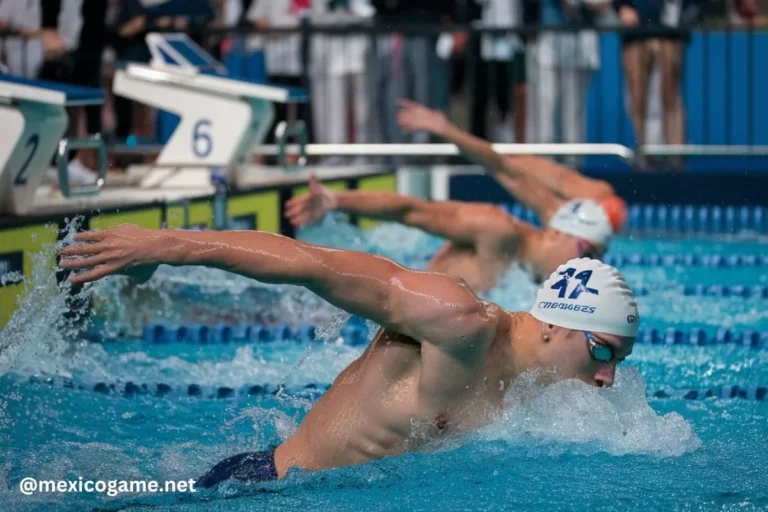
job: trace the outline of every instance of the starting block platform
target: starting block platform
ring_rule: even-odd
[[[154,167],[179,170],[186,168],[222,168],[229,173],[244,162],[249,148],[263,141],[274,120],[274,103],[298,103],[307,101],[307,92],[301,89],[281,87],[245,81],[227,76],[224,67],[184,34],[153,34],[146,38],[152,57],[150,65],[130,64],[116,73],[113,89],[115,94],[179,115],[180,122],[158,156]]]
[[[103,104],[104,96],[102,90],[0,74],[0,144],[0,214],[25,214],[31,210],[35,193],[58,147],[66,154],[69,147],[66,140],[62,141],[69,123],[66,107]]]

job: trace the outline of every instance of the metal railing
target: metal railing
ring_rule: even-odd
[[[404,25],[399,27],[368,25],[330,27],[305,24],[295,30],[279,29],[257,32],[250,26],[212,32],[219,37],[225,36],[242,43],[242,49],[259,36],[263,45],[260,51],[280,53],[281,40],[292,35],[302,38],[300,61],[303,65],[298,81],[309,88],[313,110],[306,120],[312,128],[312,141],[322,143],[382,143],[427,142],[425,138],[405,136],[394,127],[394,97],[401,95],[449,112],[453,120],[475,134],[498,142],[510,142],[509,132],[523,132],[527,143],[613,143],[634,147],[638,146],[631,117],[626,78],[622,63],[622,40],[657,38],[683,41],[680,94],[688,120],[681,140],[665,142],[665,92],[657,82],[652,80],[645,130],[651,132],[639,152],[651,157],[696,156],[766,156],[768,137],[759,127],[768,121],[761,118],[759,87],[767,78],[759,56],[768,50],[768,33],[748,28],[734,28],[727,24],[710,23],[692,30],[657,27],[624,28],[615,26],[490,28],[472,24],[447,28],[439,25]],[[568,64],[542,65],[541,42],[553,35],[568,36],[583,28],[596,34],[600,63],[582,65],[589,87],[575,93],[584,108],[569,125],[564,119],[545,119],[554,110],[561,110],[569,90],[555,90],[558,106],[544,105],[539,89],[548,83],[569,83]],[[328,74],[335,73],[346,79],[358,73],[365,75],[368,115],[354,120],[353,129],[348,127],[357,92],[353,83],[343,83],[339,76],[330,76],[344,87],[344,132],[341,140],[327,140],[329,118],[339,115]],[[403,61],[423,59],[414,74],[428,81],[415,90],[398,90],[390,69],[381,69],[390,61],[387,44],[395,36],[401,45],[422,43]],[[519,47],[527,61],[520,67],[511,57],[500,66],[489,66],[483,55],[483,39],[509,37],[527,42]],[[435,47],[439,36],[451,32],[467,32],[470,40],[464,51],[445,60],[437,58]],[[312,63],[319,57],[327,59],[333,53],[362,58],[362,71],[330,72]],[[247,78],[252,50],[230,54],[229,60]],[[491,125],[503,108],[510,116],[523,115],[526,121],[516,126],[508,119],[497,123],[502,130],[492,130]],[[515,93],[516,83],[527,84],[527,101],[521,105]],[[359,121],[368,124],[363,131],[357,125]],[[575,54],[576,58],[585,58],[584,52]],[[514,75],[527,72],[527,79]],[[270,78],[268,73],[255,78]]]

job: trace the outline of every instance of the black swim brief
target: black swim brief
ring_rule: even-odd
[[[226,459],[220,462],[198,479],[197,485],[203,488],[211,488],[224,481],[232,478],[243,482],[259,482],[277,480],[278,476],[274,459],[274,449],[268,451],[243,453]]]

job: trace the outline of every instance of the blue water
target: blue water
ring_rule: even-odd
[[[196,477],[223,458],[236,453],[268,448],[290,434],[320,393],[303,388],[309,384],[323,387],[363,350],[339,341],[339,331],[347,316],[300,289],[263,285],[213,270],[164,268],[148,286],[137,289],[114,277],[91,290],[97,309],[95,319],[122,338],[94,344],[71,323],[54,321],[66,304],[49,275],[36,274],[29,300],[0,335],[0,511],[109,509],[195,511],[282,510],[768,510],[768,402],[740,399],[685,400],[673,391],[729,385],[768,386],[768,350],[729,345],[700,347],[636,345],[612,389],[598,390],[570,380],[541,390],[521,379],[498,420],[478,433],[435,448],[435,452],[387,459],[363,466],[310,474],[296,471],[283,481],[259,486],[235,485],[192,495],[124,495],[112,498],[98,494],[20,495],[17,485],[22,478],[184,480]],[[686,296],[662,290],[639,299],[643,324],[648,327],[697,326],[712,332],[720,327],[768,331],[768,300]],[[296,320],[319,326],[320,343],[195,345],[183,343],[156,345],[136,340],[142,323],[159,319],[171,322],[267,322]],[[391,256],[411,266],[422,267],[441,241],[409,229],[387,225],[366,233],[332,219],[301,234],[304,239]],[[627,266],[622,269],[633,286],[659,287],[675,284],[754,284],[768,281],[765,268],[647,268]],[[167,396],[124,396],[63,387],[63,377],[74,383],[163,383],[180,390],[193,383],[205,388],[284,384],[284,393],[212,399],[172,393]],[[754,242],[619,240],[610,249],[619,254],[645,253],[762,254],[766,246]],[[488,297],[510,310],[529,309],[537,285],[515,268]],[[54,386],[29,376],[58,376]],[[653,398],[658,390],[668,390],[672,398]]]

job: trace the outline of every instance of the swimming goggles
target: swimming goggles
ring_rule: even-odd
[[[612,347],[598,343],[589,331],[583,331],[585,335],[589,351],[592,358],[597,361],[604,362],[609,362],[616,358]]]

